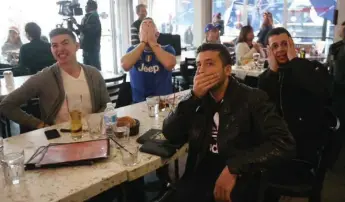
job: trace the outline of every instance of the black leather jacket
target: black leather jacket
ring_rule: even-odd
[[[251,173],[264,170],[270,166],[278,165],[281,160],[294,158],[295,146],[294,140],[287,128],[287,126],[282,118],[275,113],[275,108],[273,104],[267,102],[268,98],[266,94],[260,90],[251,88],[239,83],[235,78],[230,78],[229,84],[221,106],[219,112],[219,128],[217,141],[219,154],[223,156],[227,159],[227,166],[233,174]],[[212,98],[208,95],[198,101],[189,96],[184,100],[180,102],[176,110],[164,121],[163,130],[165,137],[173,143],[181,143],[189,141],[189,154],[186,173],[190,173],[196,168],[207,151],[209,146],[209,140],[211,132],[213,115],[210,111],[210,102]]]
[[[271,101],[276,104],[278,113],[286,120],[289,129],[296,141],[297,154],[297,158],[309,161],[315,163],[316,159],[317,151],[324,143],[325,133],[327,120],[324,116],[325,108],[329,101],[327,70],[321,68],[325,68],[305,59],[295,58],[288,63],[280,67],[277,73],[274,72],[269,69],[267,70],[259,76],[258,87],[267,93]]]

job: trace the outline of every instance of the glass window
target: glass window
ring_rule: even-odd
[[[304,44],[305,43],[309,44],[325,40],[326,50],[328,45],[333,41],[334,33],[334,26],[332,22],[336,5],[336,0],[254,0],[213,0],[212,14],[221,13],[225,24],[225,37],[232,38],[238,36],[241,25],[245,25],[249,24],[253,27],[256,34],[257,34],[263,21],[262,14],[267,11],[272,12],[274,27],[286,26],[294,38],[294,42]],[[287,5],[283,3],[287,1]]]
[[[329,39],[333,39],[334,35],[334,27],[331,22],[333,18],[334,12],[335,1],[309,0],[288,0],[288,6],[287,4],[288,11],[287,28],[295,38],[294,40],[300,43],[310,43],[318,41],[327,37]]]
[[[239,35],[240,30],[241,26],[247,25],[244,7],[244,4],[245,0],[213,0],[213,7],[212,5],[213,10],[212,11],[213,15],[218,14],[216,13],[221,13],[222,18],[224,21],[224,35],[232,37],[231,38],[231,40]]]
[[[152,0],[152,16],[160,32],[163,33],[177,34],[181,36],[181,41],[182,47],[186,46],[185,33],[190,27],[193,30],[192,28],[194,20],[194,6],[193,0]],[[187,42],[188,44],[188,39]]]

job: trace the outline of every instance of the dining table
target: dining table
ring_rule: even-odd
[[[0,174],[0,202],[25,202],[84,201],[93,197],[115,186],[120,186],[123,182],[135,180],[185,155],[188,150],[188,144],[183,145],[171,158],[164,159],[158,156],[140,152],[138,154],[138,161],[136,165],[130,166],[126,166],[122,163],[119,148],[110,140],[110,156],[106,159],[95,163],[91,165],[62,167],[56,168],[43,168],[35,170],[29,170],[25,171],[25,178],[17,185],[5,185]],[[5,154],[20,148],[24,149],[25,159],[28,160],[39,147],[47,145],[51,143],[65,143],[76,142],[69,133],[62,133],[59,129],[69,127],[69,123],[64,123],[56,125],[15,136],[4,139],[4,150]],[[140,124],[138,135],[130,137],[128,141],[119,141],[124,146],[140,146],[136,139],[150,129],[161,129],[163,121],[169,114],[170,110],[163,111],[153,118],[148,115],[148,108],[145,102],[139,103],[116,109],[118,117],[129,116],[138,120]],[[55,139],[47,140],[44,132],[52,129],[57,129],[61,137]],[[190,91],[186,90],[172,95],[176,104]],[[83,138],[77,141],[90,141],[92,138],[85,129],[83,123]],[[102,116],[101,112],[98,116]]]

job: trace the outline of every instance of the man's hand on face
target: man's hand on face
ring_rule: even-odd
[[[289,61],[290,61],[297,57],[297,55],[294,43],[292,39],[292,38],[289,37],[288,44],[288,51],[287,53]]]
[[[156,38],[157,31],[155,27],[153,25],[149,24],[148,27],[148,42],[151,47],[152,49],[152,47],[157,45],[158,44],[157,41],[157,36]]]
[[[216,201],[223,202],[232,202],[230,195],[236,183],[237,175],[235,175],[231,174],[227,166],[226,166],[218,178],[215,185],[214,192],[214,196]]]
[[[269,66],[270,70],[274,72],[278,72],[278,63],[275,57],[271,48],[272,47],[268,47],[267,49],[268,55],[268,59],[267,59]]]
[[[194,82],[193,91],[194,95],[198,97],[198,98],[202,98],[208,91],[220,81],[220,75],[217,73],[209,73],[199,72],[199,70],[198,70],[196,75],[194,78]]]
[[[139,39],[140,37],[140,42],[143,42],[147,44],[148,42],[148,30],[149,28],[147,24],[145,22],[141,27],[140,34]]]

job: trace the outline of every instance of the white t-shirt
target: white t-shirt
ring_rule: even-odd
[[[60,68],[62,77],[65,94],[68,99],[77,98],[77,99],[81,98],[82,101],[81,108],[82,115],[92,114],[92,106],[91,101],[90,92],[83,68],[82,67],[78,78],[76,78],[70,75],[62,69]],[[66,122],[70,120],[67,102],[66,101],[66,97],[61,107],[56,118],[55,122],[56,124]],[[73,100],[69,100],[69,103],[74,101]]]

